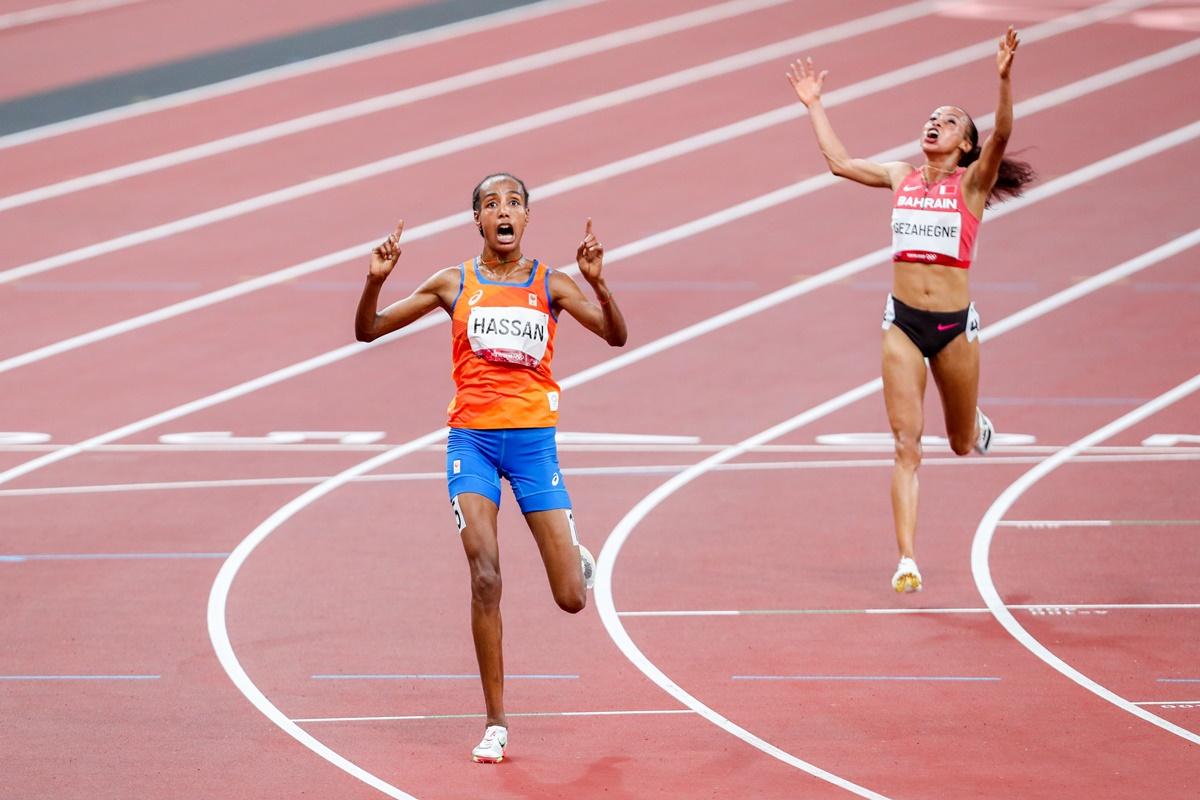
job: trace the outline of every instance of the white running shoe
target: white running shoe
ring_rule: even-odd
[[[472,760],[478,763],[499,763],[503,760],[508,740],[507,730],[504,726],[493,725],[487,727],[482,740],[472,751]]]
[[[977,407],[977,425],[978,431],[977,440],[974,446],[974,450],[981,455],[986,455],[990,448],[994,432],[993,426],[989,418]]]
[[[581,564],[586,590],[592,589],[595,581],[595,559],[587,548],[581,544],[578,545],[581,559]]]
[[[923,587],[921,574],[914,560],[910,557],[902,557],[899,562],[897,569],[892,578],[892,585],[895,591],[899,593],[920,592]]]

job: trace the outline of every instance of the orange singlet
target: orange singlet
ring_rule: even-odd
[[[557,424],[560,388],[550,373],[557,319],[550,306],[549,285],[550,269],[535,259],[529,279],[520,284],[490,281],[479,274],[477,259],[461,264],[461,287],[452,309],[452,372],[457,394],[449,406],[449,427],[477,429],[544,428]]]

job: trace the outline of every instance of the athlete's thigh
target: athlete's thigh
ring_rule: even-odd
[[[969,436],[974,430],[980,368],[980,340],[968,341],[966,334],[961,334],[945,346],[930,362],[930,368],[940,394],[947,432],[951,436]]]
[[[499,564],[499,554],[497,528],[498,506],[488,497],[471,492],[462,492],[452,498],[451,503],[455,524],[458,530],[466,556],[473,566],[477,564],[486,565],[498,570]]]
[[[890,424],[894,432],[905,432],[919,437],[923,429],[923,407],[927,376],[924,358],[920,351],[902,330],[894,326],[883,332],[882,374],[884,398]]]
[[[560,508],[525,513],[525,517],[540,552],[552,589],[557,596],[560,592],[582,592],[583,582],[577,538],[572,509]]]

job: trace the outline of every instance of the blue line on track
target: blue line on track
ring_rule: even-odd
[[[0,555],[0,563],[6,562],[15,563],[30,561],[74,560],[142,560],[147,559],[158,560],[181,559],[226,559],[230,553],[96,553],[94,554],[42,554]]]
[[[0,681],[96,681],[105,680],[110,681],[153,680],[160,679],[161,675],[0,675]]]

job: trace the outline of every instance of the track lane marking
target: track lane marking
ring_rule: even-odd
[[[122,438],[252,393],[442,322],[441,318],[427,316],[406,328],[368,344],[354,343],[297,363],[43,455],[0,472],[0,484]],[[590,367],[560,382],[564,389],[587,382],[650,357],[862,271],[890,261],[890,247],[885,247],[686,327],[633,350]],[[996,219],[1183,144],[1200,136],[1200,120],[1042,184],[991,212],[990,219]],[[718,221],[729,222],[757,212],[763,204],[778,205],[808,180],[790,187],[615,249],[606,256],[609,264],[650,249],[712,230]],[[1080,283],[1018,313],[1030,319],[1053,307],[1053,298],[1082,296],[1097,289],[1107,272]],[[380,454],[380,465],[409,452],[440,443],[444,430],[437,436],[425,436]],[[1168,258],[1165,248],[1186,249],[1196,230],[1153,252],[1153,258]],[[985,337],[1002,334],[1012,317],[990,325]],[[851,391],[870,393],[870,383]]]
[[[1200,736],[1152,713],[1118,695],[1070,665],[1028,632],[1016,619],[1001,600],[990,571],[990,548],[1000,519],[1025,492],[1044,477],[1090,446],[1117,434],[1200,390],[1200,373],[1125,415],[1083,437],[1042,461],[1011,484],[1001,493],[985,513],[978,526],[972,542],[971,559],[972,574],[978,591],[994,617],[1015,640],[1042,661],[1078,685],[1119,708],[1151,724],[1194,744],[1200,744]]]
[[[168,481],[104,484],[85,484],[17,489],[0,489],[0,497],[18,497],[154,491],[165,491],[312,485],[330,479],[332,474],[305,476]],[[894,461],[889,458],[852,459],[738,462],[718,465],[712,471],[723,472],[892,468]],[[621,465],[561,468],[564,475],[578,477],[622,477],[679,473],[690,467],[690,463],[679,464]],[[958,457],[924,457],[922,467],[986,468],[990,465],[1034,464],[1043,460],[1037,456],[1001,456],[993,448],[987,460],[965,461]],[[1177,461],[1200,461],[1200,454],[1149,454],[1080,456],[1073,461],[1080,463],[1135,463]],[[432,472],[400,472],[376,473],[355,479],[355,483],[394,482],[445,480],[444,471]],[[1200,525],[1200,520],[1166,521],[1108,521],[1114,525]],[[1010,527],[1056,527],[1052,525],[1020,525]],[[1001,521],[1000,526],[1011,526],[1007,521]],[[720,450],[716,446],[705,451]]]
[[[101,674],[95,675],[70,674],[48,675],[25,674],[21,675],[0,675],[0,681],[94,681],[130,681],[153,680],[161,679],[161,675],[152,675],[148,674],[142,675],[105,675]]]
[[[236,571],[261,540],[296,512],[346,481],[383,464],[440,441],[445,435],[444,428],[368,460],[340,474],[334,480],[315,487],[276,511],[242,542],[222,566],[210,595],[207,617],[210,637],[223,667],[235,685],[264,716],[309,749],[350,774],[393,797],[409,797],[324,745],[282,714],[248,678],[233,653],[224,619],[225,602]],[[0,484],[95,446],[254,391],[314,368],[315,359],[307,361],[136,422],[0,473]],[[1108,164],[1107,170],[1142,159],[1189,140],[1187,131],[1200,125],[1194,123],[1039,187],[1021,199],[998,208],[993,218],[1070,189],[1103,174],[1099,165]],[[724,327],[757,311],[819,288],[841,277],[848,269],[859,271],[880,262],[878,253],[856,260],[807,280],[691,327],[686,341],[701,333]],[[563,380],[563,387],[582,384],[683,342],[673,335]],[[870,798],[884,797],[799,760],[748,733],[761,749],[820,778]],[[653,237],[659,245],[672,238],[661,236]],[[743,203],[740,217],[750,213]],[[353,348],[358,353],[370,346]],[[688,226],[680,226],[676,231],[687,230]]]
[[[678,490],[714,467],[758,446],[832,414],[881,390],[883,381],[877,378],[849,390],[699,462],[687,470],[669,479],[635,504],[610,533],[597,559],[594,595],[601,619],[612,640],[631,663],[666,692],[719,728],[782,761],[862,796],[876,796],[869,791],[836,777],[786,752],[726,718],[683,689],[643,654],[626,631],[613,599],[612,584],[615,565],[621,549],[638,524],[655,508]],[[1200,244],[1200,227],[1192,231],[991,324],[980,335],[981,340],[989,340],[1037,319],[1055,309]],[[1023,207],[1020,202],[1032,198],[1033,192],[1022,198],[1000,207],[992,215],[993,220],[1001,212]],[[1000,609],[1016,627],[1020,627],[1007,609]],[[998,610],[989,602],[994,616]]]
[[[487,714],[469,713],[462,714],[414,715],[297,718],[292,721],[298,723],[353,722],[378,721],[411,721],[461,719],[485,719]],[[691,709],[668,709],[666,710],[609,710],[542,712],[507,712],[508,717],[562,717],[670,715],[692,714]]]
[[[220,662],[233,683],[264,716],[314,752],[358,777],[365,775],[378,780],[313,737],[287,718],[249,678],[233,650],[226,624],[226,603],[235,576],[251,553],[271,534],[299,511],[357,477],[445,438],[448,429],[442,428],[354,465],[325,482],[311,488],[279,508],[242,540],[221,568],[210,594],[207,617],[210,639]],[[884,796],[855,784],[792,755],[734,724],[694,699],[654,667],[633,661],[644,673],[685,705],[739,738],[766,753],[813,776],[872,800],[886,800]],[[1085,174],[1107,174],[1108,168],[1096,173],[1095,166],[1121,164],[1124,157],[1139,160],[1158,152],[1157,145],[1174,140],[1190,129],[1192,136],[1200,135],[1200,122],[1197,122],[1053,181],[997,209],[993,218],[1025,207],[1042,199],[1078,186]],[[720,314],[689,328],[694,334],[681,339],[673,334],[624,356],[617,357],[564,379],[560,385],[565,389],[590,381],[708,331],[723,327],[752,313],[747,311],[741,314]],[[611,625],[624,636],[624,631],[615,615],[605,616],[605,601],[611,607],[611,587],[608,581],[610,567],[599,566],[595,594],[606,629],[628,658],[629,654]],[[828,281],[813,279],[772,294],[776,304],[824,285]],[[818,407],[832,409],[849,395],[866,396],[874,391],[878,381],[872,381],[864,393],[861,387]],[[1082,295],[1075,286],[1055,296],[1076,298]],[[609,551],[613,541],[623,538],[614,530],[603,550]],[[725,460],[723,452],[700,463],[705,465]],[[1123,276],[1128,273],[1120,265],[1104,275]],[[984,332],[1003,331],[1003,326],[997,322]],[[1091,291],[1104,284],[1084,281]],[[756,308],[760,301],[755,301],[738,308]],[[625,519],[632,517],[644,505],[644,500]],[[1171,249],[1169,244],[1153,252],[1164,253]],[[641,655],[626,635],[627,645]],[[838,273],[837,267],[822,275]],[[1041,315],[1023,316],[1027,321]],[[748,441],[735,447],[745,449]],[[0,484],[5,480],[5,474],[0,473]],[[1200,228],[1194,234],[1200,239]],[[615,561],[615,553],[608,557]]]
[[[852,609],[766,609],[658,610],[628,611],[616,612],[620,617],[692,617],[723,616],[862,615],[985,614],[991,611],[985,606],[977,607],[930,608],[912,607]],[[1193,610],[1200,609],[1200,603],[1130,603],[1096,604],[1053,603],[1049,604],[1007,604],[1008,609],[1036,611],[1067,610],[1081,609],[1088,610]]]
[[[360,165],[103,241],[0,270],[0,285],[208,226],[308,196],[570,120],[674,90],[782,57],[798,48],[812,48],[910,20],[916,12],[933,13],[929,0],[922,0],[912,6],[868,16],[679,71],[450,138],[369,163]],[[534,190],[541,199],[643,166],[637,159],[649,157],[664,160],[757,130],[768,120],[775,124],[799,116],[798,103],[727,126],[566,178]],[[415,241],[471,221],[470,212],[460,212],[407,230],[405,241]],[[375,241],[336,251],[343,254],[348,250],[367,252]],[[976,58],[983,56],[986,42],[970,47]],[[0,201],[0,211],[13,205],[6,199]],[[920,62],[911,69],[919,69],[927,62]],[[1080,18],[1088,25],[1090,15]]]
[[[1,373],[273,286],[362,257],[376,244],[376,239],[313,259],[50,344],[0,361]],[[697,232],[702,232],[836,184],[838,180],[824,173],[743,202],[611,252],[609,262],[674,242]],[[1014,105],[1014,116],[1018,118],[1053,107],[1200,54],[1200,38],[1071,83]],[[536,188],[539,196],[549,197],[657,163],[664,157],[672,157],[741,135],[741,128],[758,130],[768,115],[778,116],[782,109],[717,129]],[[463,213],[413,227],[406,235],[409,242],[467,223],[471,215]],[[904,143],[869,157],[876,160],[897,160],[919,152],[918,146]],[[376,341],[373,346],[435,326],[440,321],[429,317],[398,333]],[[975,120],[981,132],[992,125],[992,113]],[[825,102],[829,106],[837,99],[835,90]],[[862,95],[840,95],[847,101]]]
[[[302,116],[118,166],[79,176],[0,198],[0,212],[174,167],[367,115],[400,107],[612,50],[787,3],[792,0],[727,0],[715,5],[615,31],[515,59],[511,59],[445,78]],[[929,6],[928,14],[934,11],[932,3],[923,0],[922,5]]]
[[[256,87],[411,49],[595,4],[605,0],[544,0],[538,3],[494,13],[331,53],[260,71],[196,88],[133,103],[123,106],[0,136],[0,150],[32,143],[49,138],[232,94]]]
[[[0,14],[0,30],[6,30],[47,21],[88,14],[121,6],[125,6],[145,2],[145,0],[69,0],[65,2],[61,2]]]

